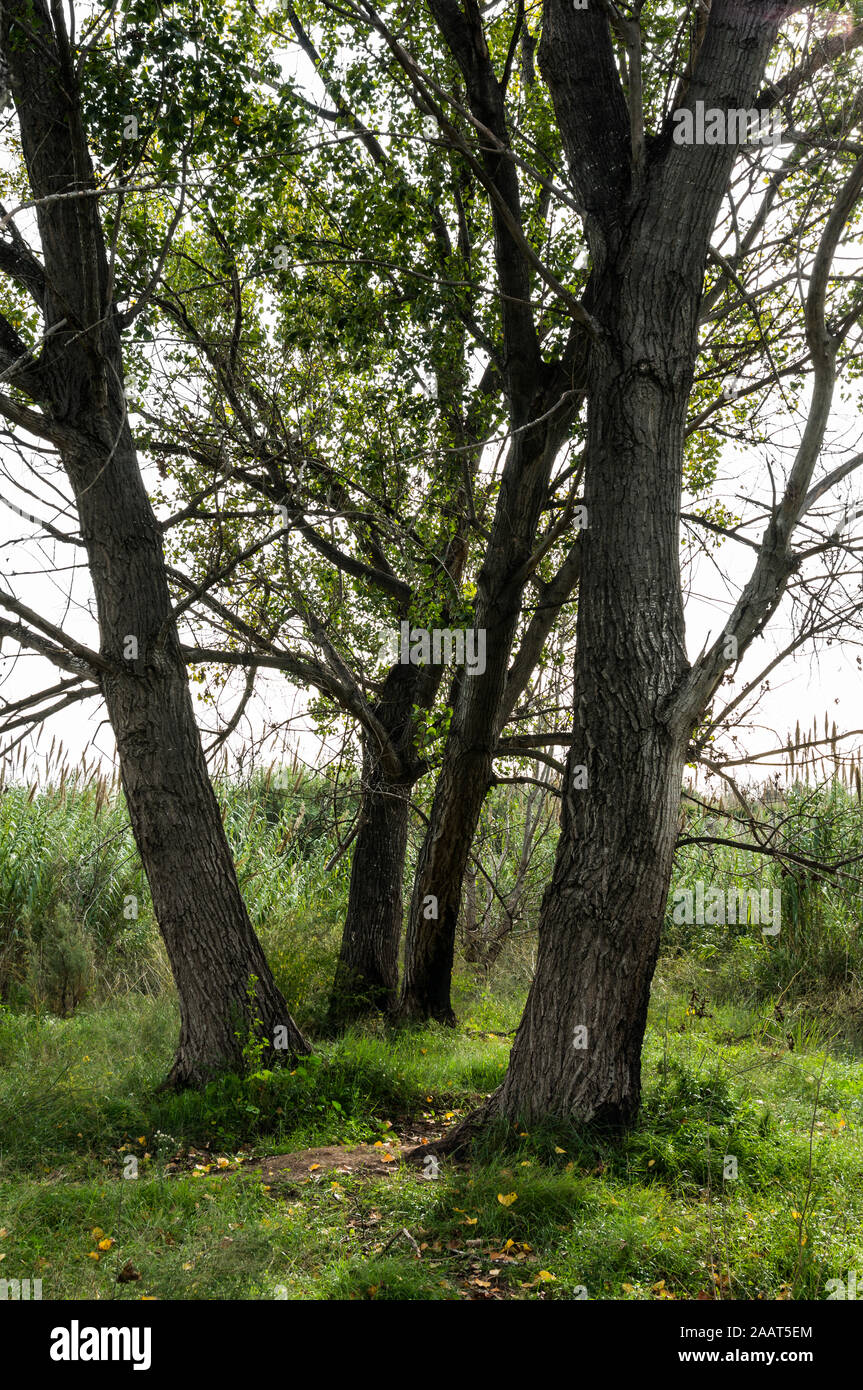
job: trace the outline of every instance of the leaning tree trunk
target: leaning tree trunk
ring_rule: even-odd
[[[268,1063],[309,1051],[275,984],[242,899],[219,808],[208,774],[170,606],[159,529],[143,487],[129,431],[115,420],[111,427],[121,440],[111,459],[104,445],[63,455],[75,491],[100,620],[101,654],[114,668],[103,676],[102,685],[117,746],[122,784],[134,833],[177,988],[181,1018],[180,1044],[167,1084],[196,1086],[227,1067],[243,1067],[243,1044],[253,1035],[269,1044]]]
[[[37,211],[45,273],[40,295],[46,338],[37,366],[26,378],[28,393],[41,405],[47,438],[54,439],[73,489],[94,589],[100,630],[101,684],[116,740],[122,783],[133,829],[177,987],[181,1017],[180,1041],[169,1083],[198,1085],[226,1067],[243,1065],[243,1044],[253,1034],[270,1046],[269,1059],[308,1051],[274,982],[244,906],[218,806],[207,771],[172,612],[159,527],[143,484],[125,407],[120,327],[83,123],[74,65],[59,8],[52,18],[43,0],[4,0],[0,9],[0,46],[8,61],[29,179]]]

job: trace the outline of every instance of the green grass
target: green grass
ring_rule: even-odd
[[[766,1027],[761,1013],[721,1004],[694,1010],[669,985],[661,966],[645,1054],[645,1101],[641,1123],[627,1137],[609,1143],[570,1127],[491,1134],[468,1167],[444,1164],[436,1181],[405,1165],[386,1178],[309,1172],[307,1179],[262,1178],[255,1157],[335,1143],[373,1142],[400,1130],[408,1116],[452,1124],[501,1078],[508,1040],[435,1028],[393,1035],[359,1030],[320,1048],[316,1062],[261,1082],[225,1078],[202,1094],[155,1095],[153,1088],[167,1066],[177,1022],[167,1000],[138,998],[55,1022],[3,1012],[0,1037],[0,1261],[4,1278],[42,1277],[44,1298],[449,1299],[492,1296],[523,1299],[695,1299],[713,1291],[732,1299],[825,1298],[827,1280],[863,1267],[863,1076],[851,1053],[789,1050]],[[195,1146],[201,1171],[167,1175],[167,1161]],[[139,1178],[122,1179],[124,1156],[137,1154]],[[130,1263],[141,1278],[118,1284],[116,1274]],[[726,1155],[737,1158],[737,1179],[723,1178]],[[98,1238],[115,1242],[98,1252]]]
[[[570,1127],[490,1132],[465,1166],[444,1165],[435,1181],[397,1162],[387,1178],[310,1171],[304,1179],[261,1179],[260,1158],[327,1145],[370,1144],[453,1125],[500,1082],[530,977],[536,935],[520,928],[488,970],[457,960],[452,997],[461,1026],[390,1033],[378,1022],[334,1039],[320,1036],[344,912],[350,857],[331,870],[330,789],[323,779],[298,779],[280,791],[265,778],[218,788],[243,890],[278,984],[315,1045],[314,1057],[290,1071],[223,1077],[201,1093],[161,1094],[179,1029],[175,1000],[121,803],[101,788],[67,777],[51,791],[6,788],[0,800],[0,1022],[0,1278],[42,1278],[45,1298],[568,1299],[826,1298],[828,1280],[863,1271],[863,958],[857,885],[850,879],[827,885],[733,850],[687,846],[678,857],[674,885],[782,886],[782,936],[765,940],[756,929],[666,924],[644,1055],[644,1106],[637,1128],[613,1143]],[[781,813],[785,843],[803,853],[850,857],[863,849],[862,807],[836,784],[827,794],[796,790]],[[691,833],[710,832],[707,812],[689,816]],[[130,894],[141,905],[138,919],[124,916]],[[118,1273],[130,1264],[141,1278],[118,1283]],[[726,1158],[736,1160],[737,1177],[725,1177]],[[124,1179],[133,1155],[139,1176]]]

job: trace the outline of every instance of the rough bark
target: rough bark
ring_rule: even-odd
[[[7,0],[0,11],[0,45],[8,58],[25,159],[37,212],[46,273],[41,306],[48,339],[27,385],[57,446],[74,492],[95,595],[100,632],[101,684],[116,740],[121,777],[132,826],[177,987],[181,1017],[180,1040],[169,1084],[200,1084],[225,1067],[243,1065],[243,1045],[251,1031],[272,1045],[283,1044],[282,1057],[309,1051],[274,982],[243,903],[219,808],[208,776],[171,609],[160,532],[142,480],[125,406],[120,330],[89,155],[81,119],[74,68],[59,8],[50,16],[43,0]]]
[[[366,742],[363,759],[361,819],[353,853],[349,897],[338,962],[330,999],[328,1021],[335,1028],[372,1013],[392,1011],[396,998],[403,915],[403,880],[410,808],[411,779],[396,783],[385,778],[374,752]]]
[[[637,203],[624,231],[619,217],[596,212],[606,266],[596,313],[603,330],[592,351],[585,490],[590,526],[584,538],[578,608],[573,741],[556,864],[540,918],[537,970],[503,1084],[489,1106],[490,1113],[527,1119],[551,1116],[617,1126],[632,1123],[641,1102],[641,1050],[675,843],[682,769],[691,724],[674,716],[674,698],[690,670],[685,656],[678,536],[686,410],[697,348],[697,321],[709,241],[734,156],[730,149],[682,148],[661,154],[635,195]],[[746,105],[757,89],[783,13],[782,7],[741,6],[716,0],[699,56],[692,90],[718,96],[725,105]],[[594,187],[594,173],[571,102],[572,16],[553,3],[540,57],[559,112],[575,179]],[[580,763],[588,769],[587,788],[572,791],[571,769]]]
[[[691,341],[692,327],[685,305],[675,314],[670,279],[648,242],[607,306],[609,335],[596,355],[596,389],[592,391],[585,489],[590,525],[584,536],[577,627],[575,733],[567,767],[560,842],[553,877],[542,908],[536,973],[504,1083],[495,1100],[495,1112],[531,1119],[552,1115],[618,1125],[630,1122],[639,1107],[641,1047],[675,845],[685,739],[665,722],[663,709],[686,668],[678,564],[679,475],[688,388],[685,351],[675,360],[675,343]],[[586,788],[572,774],[578,765],[587,769]]]

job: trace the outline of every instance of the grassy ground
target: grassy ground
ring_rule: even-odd
[[[319,1046],[318,1059],[293,1073],[218,1082],[203,1095],[156,1096],[153,1088],[167,1069],[177,1025],[170,999],[135,996],[61,1021],[0,1011],[0,1277],[43,1279],[43,1298],[162,1299],[575,1299],[825,1299],[828,1280],[863,1267],[863,1073],[852,1053],[762,1006],[704,1003],[691,962],[685,979],[669,960],[659,968],[645,1058],[645,1106],[641,1125],[624,1140],[603,1143],[572,1130],[495,1135],[469,1166],[442,1164],[437,1179],[399,1161],[399,1138],[437,1135],[496,1085],[505,1065],[509,1039],[469,1030],[514,1028],[517,1005],[493,1012],[485,999],[456,1033],[433,1029],[392,1039],[372,1030]],[[312,1169],[301,1177],[261,1172],[260,1158],[329,1144],[374,1145],[392,1160],[374,1176]]]
[[[122,805],[105,785],[65,775],[44,794],[8,786],[0,799],[0,1183],[0,1279],[42,1278],[44,1298],[535,1299],[822,1299],[852,1269],[863,1287],[863,961],[859,874],[829,877],[789,870],[739,850],[689,844],[679,854],[674,886],[770,887],[782,893],[782,935],[766,940],[756,927],[666,923],[644,1060],[645,1103],[640,1124],[626,1139],[604,1142],[573,1130],[494,1133],[468,1167],[443,1164],[437,1177],[401,1163],[400,1148],[436,1137],[497,1086],[530,980],[536,934],[522,926],[489,972],[458,962],[453,999],[461,1028],[388,1036],[381,1027],[315,1043],[315,1058],[293,1072],[224,1078],[202,1094],[159,1095],[178,1030],[171,982]],[[349,869],[346,856],[331,870],[330,787],[308,778],[280,792],[261,778],[247,786],[219,788],[243,890],[276,979],[297,1019],[314,1040],[321,1031],[344,912]],[[765,804],[764,826],[800,855],[853,860],[863,849],[863,806],[838,783],[824,793],[800,785],[778,809]],[[382,1159],[366,1171],[307,1152],[328,1145],[359,1146]],[[713,835],[719,811],[689,806],[687,833]],[[540,859],[526,919],[532,924],[549,865]]]

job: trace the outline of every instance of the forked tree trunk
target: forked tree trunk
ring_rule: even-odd
[[[117,745],[121,777],[133,829],[177,987],[181,1017],[180,1041],[169,1082],[176,1085],[200,1084],[227,1067],[243,1065],[243,1045],[252,1036],[269,1046],[267,1062],[309,1050],[276,986],[246,912],[200,742],[167,585],[160,529],[143,485],[125,408],[119,323],[81,113],[74,68],[60,10],[51,17],[43,0],[2,0],[0,42],[7,57],[29,179],[37,209],[46,276],[37,289],[47,337],[36,368],[21,379],[41,409],[46,437],[55,441],[74,492],[96,600],[100,632],[101,683]]]

